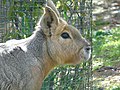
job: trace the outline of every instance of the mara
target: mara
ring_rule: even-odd
[[[54,4],[51,0],[48,0],[46,5],[44,9],[44,12],[37,25],[33,34],[29,37],[25,39],[19,40],[10,40],[5,43],[0,43],[0,90],[40,90],[42,83],[44,79],[53,68],[58,65],[63,64],[61,65],[68,64],[74,64],[74,65],[82,62],[82,60],[86,59],[86,60],[90,58],[91,49],[90,45],[82,36],[79,31],[74,27],[70,25],[64,20],[61,18],[59,13]]]

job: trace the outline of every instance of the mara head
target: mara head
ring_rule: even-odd
[[[73,26],[69,25],[66,21],[61,18],[59,13],[55,6],[51,0],[48,0],[47,3],[47,4],[44,9],[44,13],[38,24],[40,25],[41,29],[45,35],[46,39],[47,51],[48,55],[52,58],[52,60],[58,63],[59,64],[76,64],[80,63],[83,59],[89,59],[90,57],[91,47],[90,49],[90,44],[83,38],[78,29],[77,29]]]

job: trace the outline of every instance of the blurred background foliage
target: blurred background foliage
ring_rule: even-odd
[[[3,2],[6,7],[8,7],[8,9],[6,15],[8,17],[9,21],[8,20],[9,26],[6,27],[9,27],[10,31],[6,31],[8,32],[4,34],[6,34],[3,40],[6,41],[6,40],[15,38],[18,39],[26,38],[31,35],[34,30],[34,28],[39,19],[39,18],[42,14],[43,13],[42,4],[44,3],[43,1],[45,0],[41,1],[33,0],[28,1],[30,0],[21,1],[23,0],[18,1],[16,0],[12,0],[8,2],[5,0],[3,1],[5,2]]]
[[[94,48],[93,51],[94,55],[93,58],[95,58],[103,60],[103,65],[108,66],[110,66],[115,65],[115,64],[120,62],[120,28],[114,28],[108,31],[102,30],[95,31],[93,34],[93,45],[94,43],[93,48]]]

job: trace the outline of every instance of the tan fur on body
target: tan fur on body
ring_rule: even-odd
[[[47,6],[45,7],[43,16],[42,16],[37,25],[36,30],[33,35],[25,39],[19,40],[10,40],[5,43],[1,43],[0,46],[0,90],[39,90],[41,87],[43,80],[54,67],[61,64],[77,64],[81,62],[84,58],[89,60],[90,56],[90,46],[88,42],[84,39],[76,28],[70,25],[60,17],[59,13],[55,7],[55,6],[52,1],[48,0],[47,2]]]

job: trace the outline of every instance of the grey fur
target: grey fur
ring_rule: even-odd
[[[37,62],[43,63],[42,61],[40,62],[40,59],[42,59],[42,54],[41,56],[42,50],[42,45],[44,41],[43,35],[42,35],[40,31],[36,32],[36,36],[34,37],[32,36],[24,41],[11,40],[6,43],[0,45],[0,90],[33,90],[30,85],[32,82],[31,78],[32,79],[33,78],[31,72],[31,67],[39,63]],[[16,45],[16,42],[19,42],[18,45],[14,46],[14,42]],[[27,52],[22,49],[23,47],[27,49]],[[40,66],[39,68],[42,70],[42,69]],[[22,42],[22,46],[21,44]],[[41,65],[43,65],[42,63]],[[39,43],[41,44],[38,44]],[[12,45],[9,45],[10,44]]]

